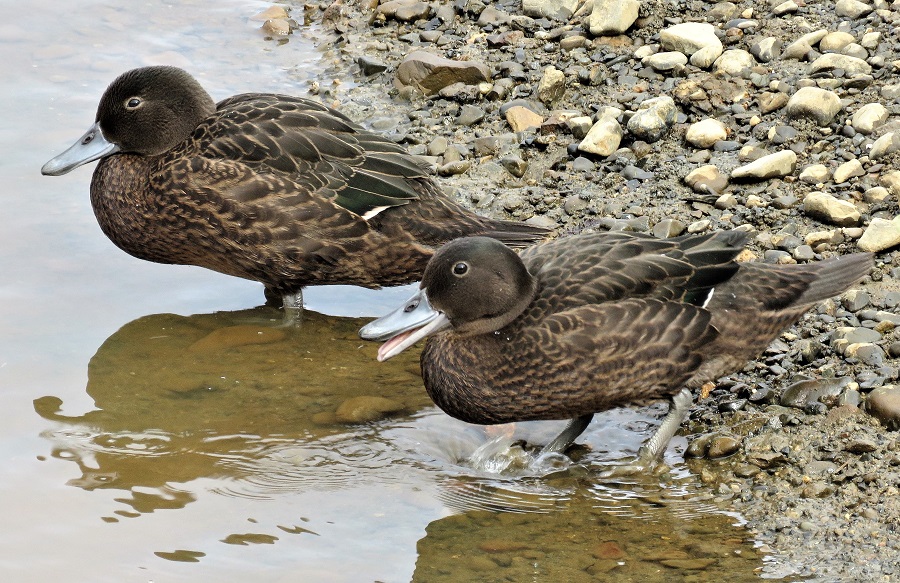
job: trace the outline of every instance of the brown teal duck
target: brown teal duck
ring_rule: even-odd
[[[154,66],[130,70],[113,81],[101,98],[94,125],[70,148],[43,166],[44,175],[62,175],[85,163],[100,159],[90,186],[92,207],[103,231],[117,246],[135,257],[161,263],[194,265],[263,283],[269,292],[282,297],[285,305],[302,309],[301,290],[306,285],[349,284],[373,288],[417,282],[434,251],[448,241],[466,235],[488,235],[511,245],[527,245],[545,236],[546,230],[526,224],[482,218],[445,197],[423,167],[400,146],[357,125],[338,112],[312,100],[283,95],[252,93],[230,97],[217,104],[190,74],[173,66]]]
[[[740,369],[814,304],[840,293],[859,280],[873,267],[871,254],[855,254],[810,264],[782,265],[734,262],[747,237],[741,230],[663,239],[634,233],[608,232],[578,235],[528,247],[519,254],[483,236],[458,239],[441,248],[429,262],[418,293],[396,311],[363,327],[362,338],[388,341],[379,348],[378,360],[386,360],[429,335],[420,359],[427,394],[447,413],[468,423],[491,424],[530,420],[573,419],[567,428],[543,450],[563,452],[586,427],[596,411],[672,398],[671,412],[655,435],[641,450],[639,468],[653,463],[685,418],[691,402],[690,390]]]

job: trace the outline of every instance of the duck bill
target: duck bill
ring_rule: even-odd
[[[82,165],[113,154],[120,150],[119,146],[106,140],[97,122],[74,144],[62,153],[49,161],[41,168],[42,175],[57,176],[62,175]]]
[[[449,327],[450,322],[446,315],[432,308],[428,302],[426,290],[422,288],[419,292],[394,311],[364,326],[359,332],[362,339],[381,341],[386,341],[379,349],[377,357],[378,361],[384,361],[400,353],[420,340],[445,328]]]

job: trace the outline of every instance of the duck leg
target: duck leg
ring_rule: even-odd
[[[540,455],[551,453],[564,453],[567,448],[583,433],[593,418],[593,413],[573,418],[559,435],[542,448]]]
[[[686,389],[682,389],[679,393],[673,396],[670,409],[668,413],[655,433],[639,450],[637,459],[630,464],[615,467],[600,473],[603,478],[634,474],[644,472],[652,468],[660,458],[674,435],[687,417],[692,401],[692,394]]]
[[[282,295],[282,306],[284,311],[282,327],[299,326],[302,320],[303,309],[303,295],[301,289],[294,293]]]

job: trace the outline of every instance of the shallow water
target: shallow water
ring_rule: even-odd
[[[87,200],[92,164],[59,178],[40,177],[39,166],[73,142],[92,122],[98,96],[117,73],[136,66],[166,62],[190,69],[217,99],[250,89],[305,94],[308,80],[325,80],[311,30],[282,42],[266,38],[249,18],[269,5],[252,1],[107,3],[50,1],[37,8],[0,0],[0,103],[4,112],[0,236],[0,319],[4,332],[0,360],[0,571],[3,581],[388,581],[540,581],[753,580],[764,562],[735,517],[724,513],[679,461],[684,439],[676,439],[667,460],[675,466],[670,479],[611,484],[597,481],[598,466],[634,453],[661,411],[621,411],[599,416],[587,433],[579,462],[554,472],[521,469],[503,474],[473,467],[467,458],[490,439],[481,428],[452,420],[432,406],[420,384],[415,351],[381,365],[375,362],[376,346],[355,337],[363,316],[376,316],[406,297],[410,290],[312,289],[307,294],[308,311],[300,329],[277,329],[280,313],[262,306],[261,286],[194,268],[154,265],[120,253],[100,232]],[[342,422],[335,414],[359,397],[375,397],[393,413],[367,424]],[[540,443],[561,424],[523,424],[516,435]]]

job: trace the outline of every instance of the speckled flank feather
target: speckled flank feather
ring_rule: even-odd
[[[430,396],[448,414],[470,422],[485,424],[537,419],[567,419],[624,405],[669,398],[680,390],[740,369],[816,302],[839,293],[863,277],[871,267],[872,257],[865,253],[798,267],[734,263],[747,235],[735,231],[662,240],[630,233],[603,233],[579,235],[523,249],[521,259],[536,283],[530,304],[500,330],[469,332],[476,324],[454,313],[476,313],[471,306],[498,284],[481,285],[477,279],[454,285],[437,273],[464,260],[472,274],[489,254],[490,244],[455,242],[441,250],[428,266],[423,283],[432,306],[450,316],[455,328],[429,338],[422,355],[423,377]],[[504,264],[515,262],[515,256],[494,256],[491,271],[505,272]],[[502,274],[497,281],[512,281],[514,276]]]
[[[128,72],[110,86],[101,102],[97,120],[128,147],[99,161],[91,186],[91,201],[102,229],[120,248],[137,257],[155,262],[196,265],[264,283],[271,291],[288,295],[309,284],[351,284],[372,287],[417,281],[436,247],[456,237],[481,233],[514,245],[528,244],[543,237],[547,231],[529,225],[480,217],[445,197],[431,177],[402,147],[349,121],[345,116],[316,102],[291,96],[253,93],[227,98],[213,107],[211,99],[186,73],[171,67],[150,67]],[[163,152],[151,155],[142,150],[141,136],[129,136],[130,128],[170,128],[165,113],[144,120],[119,110],[132,94],[145,96],[147,116],[152,105],[163,104],[176,124],[191,126],[183,136],[173,129],[173,143],[151,148]]]

